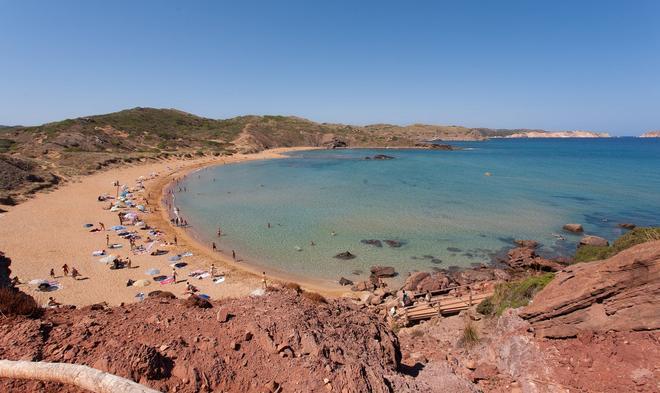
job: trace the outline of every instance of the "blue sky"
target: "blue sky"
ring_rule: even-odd
[[[171,107],[214,118],[224,118],[244,114],[278,114],[303,116],[316,121],[361,124],[385,122],[403,124],[416,122],[505,128],[586,129],[628,136],[660,127],[660,1],[531,1],[186,1],[0,1],[0,124],[33,124],[139,106]]]

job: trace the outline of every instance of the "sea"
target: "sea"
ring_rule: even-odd
[[[582,223],[586,234],[600,236],[612,241],[624,233],[618,223],[633,223],[639,226],[660,225],[660,139],[620,138],[598,139],[495,139],[471,142],[449,142],[462,150],[366,149],[317,150],[293,152],[285,158],[209,167],[190,174],[175,189],[175,203],[199,239],[209,245],[214,240],[226,254],[234,250],[243,262],[283,274],[334,283],[342,276],[353,280],[366,277],[372,265],[394,266],[401,278],[410,272],[460,268],[495,263],[519,238],[540,241],[539,253],[546,256],[572,256],[581,236],[562,231],[565,223]],[[346,250],[356,257],[350,260],[339,259],[334,256]],[[379,154],[393,157],[386,160],[365,159]],[[216,236],[219,227],[224,236]]]

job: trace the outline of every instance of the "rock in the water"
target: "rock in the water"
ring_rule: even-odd
[[[339,284],[343,286],[352,285],[353,285],[353,282],[350,280],[343,277],[341,277],[339,281]]]
[[[434,150],[443,150],[447,151],[460,150],[462,149],[459,147],[446,144],[428,143],[418,143],[414,146],[420,148],[424,148]]]
[[[531,323],[537,334],[546,337],[574,337],[581,331],[605,332],[610,331],[639,331],[660,329],[660,310],[657,300],[660,296],[660,241],[653,241],[634,246],[606,260],[572,265],[561,272],[541,291],[535,296],[532,303],[524,309],[520,315]]]
[[[365,240],[361,240],[361,243],[369,245],[373,245],[373,246],[381,248],[382,247],[382,243],[380,240],[376,239],[363,239]]]
[[[537,248],[539,244],[537,241],[531,240],[515,240],[515,242],[518,246],[522,247],[535,249]]]
[[[523,247],[518,247],[510,250],[507,255],[508,259],[504,262],[512,268],[529,268],[538,269],[546,271],[557,271],[562,269],[563,265],[538,256],[533,248]]]
[[[345,251],[334,256],[334,258],[345,260],[350,260],[356,258],[356,256],[348,251]]]
[[[402,246],[402,242],[395,240],[388,239],[383,241],[389,246],[393,248],[398,248]]]
[[[372,159],[377,160],[389,160],[394,159],[394,157],[382,154],[378,154],[372,157],[374,158]]]
[[[385,266],[372,266],[370,270],[372,274],[373,275],[377,277],[393,277],[396,275],[396,271],[393,267]]]
[[[585,236],[579,241],[579,246],[589,245],[590,246],[605,247],[609,245],[609,242],[605,239],[601,237],[587,235],[589,236]]]
[[[583,232],[583,226],[580,224],[565,224],[563,227],[564,230],[570,232],[575,233],[579,233]]]
[[[632,223],[621,223],[617,225],[621,228],[626,229],[627,229],[631,230],[636,228],[636,225]]]

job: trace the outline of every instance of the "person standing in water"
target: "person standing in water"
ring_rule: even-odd
[[[212,242],[212,249],[213,251],[217,251],[217,247],[215,242]]]
[[[267,288],[266,272],[262,272],[262,282],[264,290],[268,289]]]
[[[222,231],[220,227],[218,227],[217,234],[218,237],[222,236]]]
[[[235,262],[236,260],[236,255],[235,250],[232,250],[232,257]]]

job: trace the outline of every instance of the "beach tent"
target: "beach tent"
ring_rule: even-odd
[[[155,275],[160,274],[160,270],[155,268],[152,268],[145,271],[145,274],[150,275]]]

